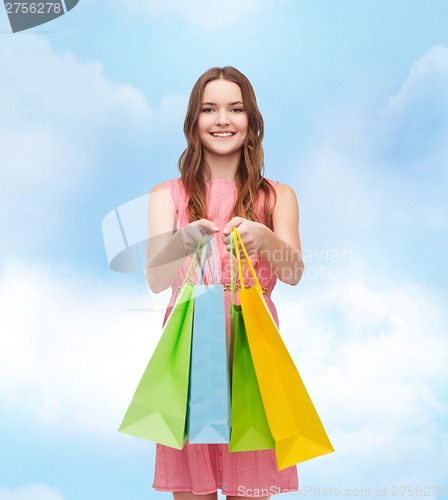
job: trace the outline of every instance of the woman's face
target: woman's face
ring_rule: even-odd
[[[247,135],[248,127],[248,118],[242,100],[241,90],[238,84],[224,79],[219,79],[210,82],[205,86],[201,111],[198,120],[198,130],[205,154],[223,156],[234,155],[240,152],[244,144]]]

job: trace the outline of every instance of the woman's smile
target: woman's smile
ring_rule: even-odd
[[[225,140],[231,138],[236,134],[234,133],[236,132],[224,130],[226,131],[221,131],[211,132],[210,135],[211,135],[215,138],[222,140]]]

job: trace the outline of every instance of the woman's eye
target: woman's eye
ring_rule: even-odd
[[[245,110],[241,108],[233,108],[232,111],[235,112],[242,112]]]
[[[210,112],[214,110],[211,108],[204,108],[203,107],[202,112]]]

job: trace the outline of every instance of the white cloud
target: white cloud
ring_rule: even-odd
[[[440,484],[448,467],[448,429],[446,425],[448,410],[445,382],[448,378],[448,339],[445,332],[448,319],[445,305],[447,297],[422,286],[411,284],[383,289],[372,289],[362,283],[352,283],[340,286],[326,287],[326,291],[292,302],[285,302],[286,296],[278,298],[280,329],[311,397],[335,448],[335,453],[298,466],[304,473],[304,484],[328,484],[336,487],[361,485],[374,488],[376,483],[427,484]]]
[[[290,1],[288,0],[242,0],[228,0],[225,2],[215,2],[207,0],[191,0],[187,2],[180,0],[114,0],[117,6],[121,8],[125,6],[129,13],[134,14],[138,14],[145,13],[151,19],[164,16],[176,17],[184,20],[206,31],[211,31],[224,28],[230,24],[234,24],[251,15],[255,15],[264,9],[274,6],[281,9],[281,4]]]
[[[35,246],[50,234],[61,231],[61,207],[67,207],[75,196],[79,196],[103,175],[109,175],[110,167],[101,157],[106,154],[109,159],[124,153],[123,142],[132,150],[168,128],[184,114],[187,100],[181,96],[165,95],[159,104],[152,106],[140,90],[126,82],[120,83],[107,78],[103,64],[98,61],[80,61],[69,51],[57,53],[45,37],[31,33],[26,36],[9,36],[0,47],[0,59],[2,63],[2,76],[0,82],[0,101],[2,112],[0,127],[0,174],[2,179],[0,202],[0,223],[3,247],[15,252],[27,247]],[[181,125],[175,129],[181,134]],[[38,220],[38,224],[30,222]]]
[[[0,398],[6,411],[12,415],[19,410],[46,425],[55,424],[75,428],[115,434],[139,380],[161,333],[163,314],[144,312],[150,305],[150,296],[131,290],[112,291],[110,283],[98,281],[94,277],[81,276],[73,269],[55,269],[39,264],[29,265],[17,260],[10,260],[4,269],[0,279],[0,310],[2,338],[2,348],[0,352]]]
[[[392,279],[433,279],[440,276],[439,263],[447,251],[448,200],[447,196],[448,166],[448,99],[444,90],[448,85],[448,47],[436,46],[412,65],[408,76],[398,90],[377,114],[365,116],[361,111],[338,107],[320,116],[316,122],[316,135],[307,152],[301,154],[300,173],[296,182],[301,218],[300,224],[304,251],[311,257],[305,272],[314,271],[323,263],[323,271],[336,270],[338,284],[346,280],[366,280],[367,272],[372,283]],[[324,249],[336,255],[336,261],[331,262],[327,257],[319,261],[318,252]],[[369,267],[375,267],[377,271],[375,275],[369,273]],[[345,266],[348,257],[350,267]]]
[[[3,67],[0,85],[0,100],[2,104],[2,177],[10,186],[21,181],[47,191],[56,187],[61,191],[65,191],[87,177],[95,159],[95,139],[101,135],[101,129],[112,120],[118,123],[124,120],[137,127],[143,119],[148,120],[151,110],[145,96],[137,89],[128,84],[120,84],[106,79],[102,64],[97,61],[80,62],[68,51],[61,54],[55,52],[46,38],[31,34],[26,37],[18,36],[2,45],[0,52]]]
[[[64,500],[64,498],[55,488],[49,487],[45,485],[39,484],[35,484],[37,485],[24,486],[13,489],[0,489],[0,500]]]
[[[446,143],[448,136],[448,96],[446,90],[448,83],[448,46],[436,45],[416,61],[411,67],[408,75],[396,93],[390,97],[384,108],[379,111],[377,120],[373,122],[367,131],[374,134],[379,153],[387,159],[400,165],[404,163],[407,168],[411,168],[417,175],[423,173],[431,178],[434,173],[442,173],[445,183],[448,179],[448,169],[444,160],[448,154]]]
[[[442,115],[448,106],[448,97],[446,91],[446,86],[448,82],[448,47],[441,45],[436,45],[415,62],[410,69],[408,77],[404,81],[396,94],[391,96],[384,111],[385,114],[406,115],[411,110],[419,105],[421,112],[417,118],[424,120],[430,118],[433,111],[439,111]],[[415,122],[410,125],[416,125]]]

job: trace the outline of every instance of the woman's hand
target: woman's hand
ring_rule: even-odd
[[[230,251],[230,234],[236,226],[240,235],[248,254],[251,255],[257,253],[262,245],[264,237],[265,236],[267,227],[260,223],[237,216],[230,220],[223,229],[223,241],[226,246],[228,251]],[[240,253],[243,257],[244,254],[240,248]]]
[[[205,235],[206,237],[204,244],[209,243],[213,237],[213,234],[219,230],[215,223],[206,219],[200,219],[185,226],[180,229],[182,233],[184,246],[186,255],[191,255],[195,252],[202,237]],[[207,259],[211,254],[211,250],[209,245],[207,251]],[[200,248],[202,248],[202,244]]]

